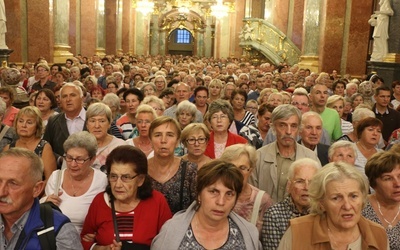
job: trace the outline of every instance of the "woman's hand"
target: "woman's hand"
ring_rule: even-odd
[[[113,241],[113,244],[110,245],[110,249],[113,250],[120,250],[122,246],[122,242],[116,242],[115,238]]]
[[[53,203],[54,204],[58,206],[60,206],[60,205],[62,201],[60,197],[59,196],[62,195],[63,192],[61,191],[60,190],[57,197],[57,195],[53,194],[48,196],[46,200],[46,202],[48,201]]]
[[[82,237],[82,240],[88,242],[94,242],[95,240],[96,234],[94,233],[92,234],[87,234]]]

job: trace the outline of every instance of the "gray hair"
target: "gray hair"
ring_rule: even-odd
[[[188,111],[192,116],[193,121],[194,120],[196,116],[197,109],[195,105],[187,100],[185,100],[181,102],[177,105],[176,114],[176,118],[178,118],[179,114],[184,111]]]
[[[321,168],[321,164],[314,160],[310,158],[304,158],[297,160],[290,164],[288,171],[288,180],[292,179],[294,176],[295,170],[305,166],[310,166],[317,170]]]
[[[220,158],[220,160],[226,161],[230,162],[235,160],[242,155],[246,155],[248,158],[250,165],[250,166],[253,170],[256,167],[257,159],[256,149],[252,146],[247,144],[235,144],[230,146],[226,147],[223,153]]]
[[[137,110],[136,115],[135,117],[137,118],[139,114],[144,113],[148,113],[153,115],[153,120],[158,117],[156,112],[155,111],[150,105],[141,103],[138,107]]]
[[[331,162],[320,169],[317,173],[313,178],[311,183],[309,187],[310,203],[310,214],[317,214],[321,215],[325,213],[321,206],[321,202],[324,198],[326,194],[328,184],[333,181],[342,181],[346,179],[354,180],[358,182],[360,190],[362,194],[362,199],[363,207],[365,206],[369,189],[369,185],[367,180],[363,174],[358,170],[349,164],[342,162]]]
[[[361,121],[362,119],[370,117],[375,118],[375,115],[373,111],[367,108],[356,108],[353,113],[352,117],[352,121],[353,123]]]
[[[6,104],[2,99],[1,97],[0,99],[0,116],[3,116],[5,114],[6,108]]]
[[[94,103],[89,106],[86,112],[86,122],[91,118],[95,116],[100,116],[105,115],[110,124],[112,121],[112,112],[109,106],[101,102],[96,102],[98,103]]]
[[[349,89],[351,87],[356,87],[357,91],[358,89],[358,84],[354,82],[350,81],[352,82],[350,82],[346,85],[346,89]]]
[[[44,169],[43,163],[40,157],[34,153],[34,152],[24,148],[17,147],[13,147],[6,151],[3,151],[0,155],[0,159],[4,157],[9,157],[22,158],[20,157],[27,159],[30,164],[29,168],[30,170],[30,175],[32,179],[34,182],[38,182],[42,180],[43,173]]]
[[[69,136],[63,145],[64,151],[65,152],[73,148],[82,148],[86,149],[87,152],[90,158],[95,157],[97,152],[98,146],[97,141],[95,136],[87,131],[81,131],[73,134]]]
[[[208,114],[208,119],[210,123],[211,121],[212,115],[220,111],[221,111],[228,116],[230,124],[234,119],[234,116],[233,109],[231,105],[228,101],[220,99],[218,99],[214,101],[209,105]]]
[[[330,146],[328,152],[328,158],[331,159],[336,150],[340,148],[349,148],[353,150],[355,158],[357,158],[357,150],[356,146],[353,142],[342,140],[338,140],[340,141],[337,141]]]
[[[154,91],[156,91],[156,87],[154,83],[150,82],[146,82],[148,83],[144,83],[141,88],[140,90],[144,93],[144,88],[148,86],[151,86],[152,87]]]
[[[274,132],[275,130],[274,123],[278,120],[282,120],[280,119],[286,120],[290,118],[291,116],[295,116],[298,118],[299,124],[300,125],[302,120],[302,116],[300,110],[299,110],[294,106],[290,104],[281,104],[273,110],[271,117],[271,126],[273,129]]]
[[[163,101],[159,98],[155,96],[152,95],[150,96],[145,97],[141,103],[142,104],[146,104],[155,103],[159,105],[160,105],[160,106],[164,111],[165,109],[165,105]]]
[[[310,117],[316,117],[321,123],[322,125],[323,123],[323,121],[320,115],[320,114],[317,113],[313,111],[309,111],[302,114],[302,116],[300,126],[300,130],[302,130],[305,122]]]
[[[107,93],[104,97],[102,101],[105,104],[111,108],[112,107],[116,107],[118,111],[119,109],[120,111],[120,100],[118,96],[116,94],[112,93]]]
[[[74,87],[77,91],[78,89],[79,95],[82,99],[83,95],[83,91],[82,88],[78,85],[74,83],[70,82],[66,83],[65,83],[60,90],[60,97],[62,94],[62,92],[64,88],[69,87]]]

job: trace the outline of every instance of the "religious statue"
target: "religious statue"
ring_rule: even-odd
[[[250,27],[250,26],[247,22],[241,31],[239,35],[239,39],[240,38],[246,41],[250,40],[251,42],[252,38],[252,32],[254,28]]]
[[[390,0],[380,0],[379,4],[380,6],[379,11],[375,11],[371,17],[368,22],[370,25],[374,27],[373,38],[374,38],[373,49],[371,56],[371,61],[382,61],[388,52],[388,43],[387,41],[389,37],[388,33],[389,23],[389,16],[392,16],[394,14],[390,4]]]
[[[5,36],[6,31],[7,33],[6,20],[5,7],[4,0],[0,0],[0,49],[8,49],[7,44],[6,46]]]

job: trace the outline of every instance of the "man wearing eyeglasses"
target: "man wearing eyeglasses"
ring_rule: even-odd
[[[275,204],[268,209],[264,215],[261,236],[261,238],[263,249],[277,249],[280,241],[282,237],[288,228],[290,219],[302,216],[308,214],[308,209],[310,205],[309,201],[308,190],[309,185],[312,178],[320,167],[320,164],[312,159],[305,158],[296,161],[292,163],[288,171],[288,180],[287,184],[288,196],[282,201]]]

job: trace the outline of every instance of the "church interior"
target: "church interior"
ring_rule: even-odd
[[[366,1],[336,0],[148,0],[20,0],[18,1],[5,1],[6,27],[6,45],[10,51],[8,61],[17,63],[34,62],[39,57],[44,57],[50,63],[64,63],[66,59],[79,54],[83,56],[128,54],[139,56],[173,55],[178,54],[186,56],[224,58],[244,58],[254,63],[270,62],[276,65],[286,63],[290,65],[297,64],[316,72],[331,72],[335,70],[341,74],[360,76],[371,70],[369,63],[373,40],[372,36],[373,28],[368,22],[372,13],[379,8],[378,0]],[[400,39],[389,43],[389,53],[395,54],[385,62],[396,64],[397,57],[395,52],[400,45]],[[395,29],[389,26],[389,40],[397,39],[398,35],[394,35]],[[398,19],[396,12],[391,18],[391,23]],[[177,38],[184,38],[180,43]]]

